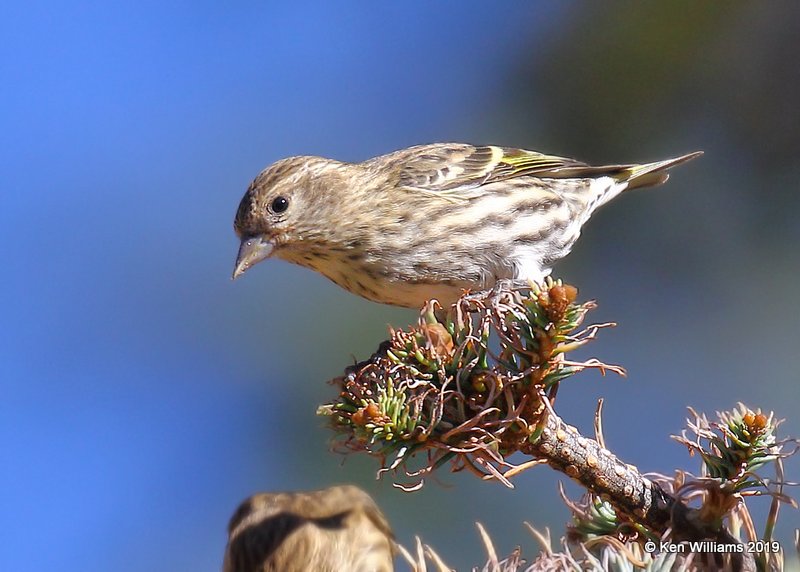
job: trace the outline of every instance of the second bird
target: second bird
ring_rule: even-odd
[[[593,211],[625,190],[657,185],[667,181],[669,168],[699,156],[701,151],[654,163],[593,166],[574,160],[515,148],[445,143],[415,146],[354,164],[319,157],[301,156],[280,160],[258,175],[241,200],[233,227],[241,241],[233,276],[237,278],[256,263],[273,256],[316,270],[352,293],[381,303],[418,308],[432,298],[446,305],[453,302],[466,290],[487,290],[503,279],[525,284],[549,276],[553,263],[568,254]]]

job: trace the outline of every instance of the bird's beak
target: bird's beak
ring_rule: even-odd
[[[242,238],[235,265],[232,278],[234,280],[243,274],[254,265],[270,256],[274,249],[274,243],[262,235]]]

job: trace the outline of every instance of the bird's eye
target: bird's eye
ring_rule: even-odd
[[[274,199],[270,205],[270,209],[273,213],[278,214],[285,212],[288,209],[289,203],[288,199],[282,196],[279,196]]]

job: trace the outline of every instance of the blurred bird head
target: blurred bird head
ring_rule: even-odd
[[[229,536],[223,568],[223,572],[302,572],[311,570],[365,572],[392,572],[395,548],[392,533],[388,523],[378,507],[367,493],[353,485],[342,485],[316,491],[285,493],[264,493],[255,495],[243,502],[233,515],[229,525]]]

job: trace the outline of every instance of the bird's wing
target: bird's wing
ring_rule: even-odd
[[[573,159],[549,155],[520,149],[494,146],[475,146],[459,144],[437,144],[410,148],[397,155],[397,164],[399,175],[398,186],[447,198],[466,199],[482,194],[480,187],[492,183],[522,176],[557,178],[597,175],[598,168],[592,167]]]
[[[572,159],[515,148],[492,146],[474,146],[463,144],[435,144],[414,147],[392,154],[384,165],[388,165],[397,178],[397,186],[448,200],[469,200],[483,195],[485,185],[514,178],[527,176],[552,179],[612,177],[619,182],[629,182],[629,188],[659,185],[668,179],[667,169],[671,167],[698,157],[703,152],[696,152],[663,161],[643,164],[623,164],[592,166]]]

